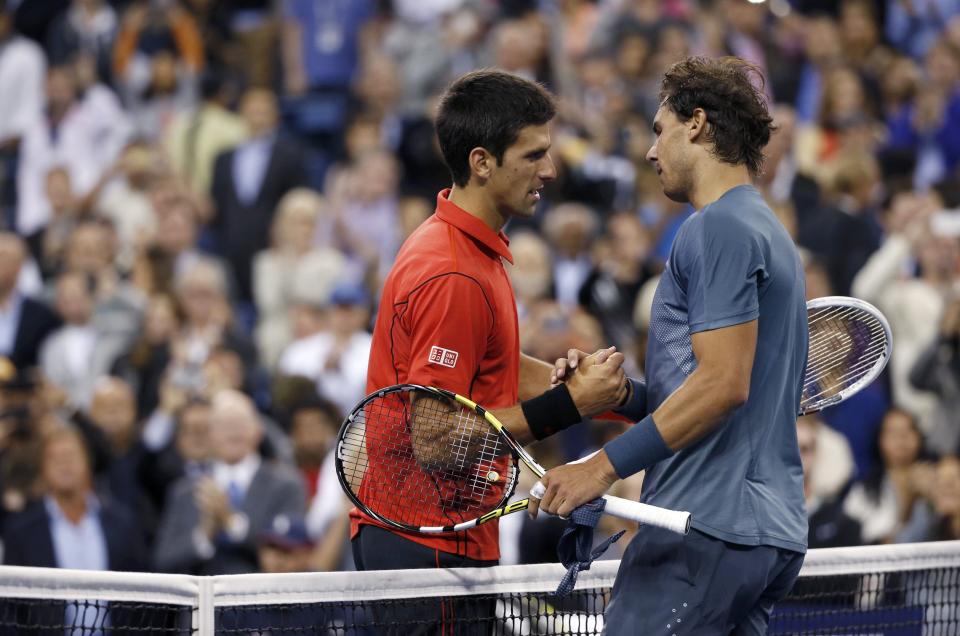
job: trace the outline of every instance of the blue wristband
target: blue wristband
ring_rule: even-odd
[[[631,392],[629,401],[621,406],[614,409],[615,413],[622,415],[636,422],[647,416],[647,405],[646,382],[643,380],[628,378],[627,380],[631,385]]]
[[[618,476],[623,479],[648,468],[659,462],[672,456],[674,452],[666,444],[658,430],[651,414],[647,416],[625,432],[605,445],[604,449]]]

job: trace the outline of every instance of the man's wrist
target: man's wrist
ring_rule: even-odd
[[[647,410],[647,397],[645,380],[627,378],[629,395],[627,399],[620,405],[615,408],[614,412],[629,418],[635,421],[639,421],[648,415]]]
[[[566,384],[562,383],[534,398],[521,402],[521,408],[531,433],[536,440],[544,439],[581,421],[581,416]]]
[[[658,430],[651,414],[646,417],[621,435],[606,444],[603,449],[614,469],[617,477],[623,479],[644,470],[673,455],[674,451],[669,448]]]

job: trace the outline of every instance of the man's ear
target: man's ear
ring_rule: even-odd
[[[483,147],[477,147],[472,149],[468,157],[471,173],[482,179],[488,179],[491,175],[497,159]]]
[[[694,109],[691,117],[686,123],[688,140],[695,143],[699,139],[705,138],[707,127],[709,124],[706,112],[700,107]]]

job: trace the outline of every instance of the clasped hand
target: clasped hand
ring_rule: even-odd
[[[615,346],[590,354],[574,349],[569,350],[567,357],[558,359],[551,376],[551,384],[565,383],[578,410],[583,417],[591,417],[616,407],[624,402],[628,394],[628,383],[622,367],[625,359],[623,354],[617,351]]]

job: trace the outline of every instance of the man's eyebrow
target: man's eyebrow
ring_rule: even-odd
[[[549,151],[553,144],[548,144],[545,146],[539,147],[531,150],[524,155],[524,157],[528,158],[544,154]]]

